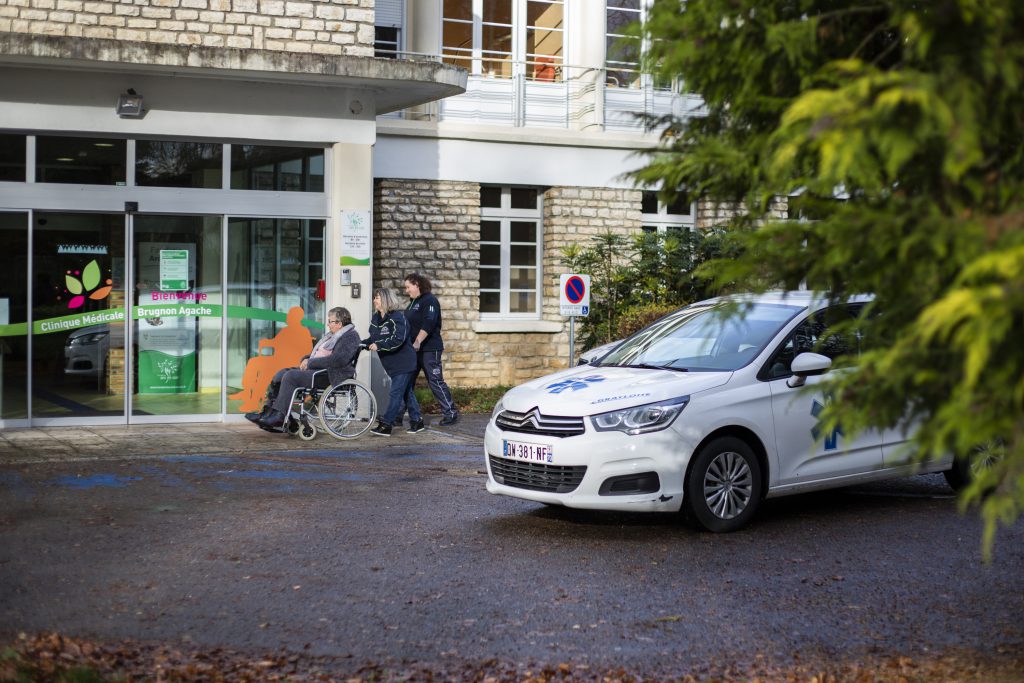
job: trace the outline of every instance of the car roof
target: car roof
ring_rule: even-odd
[[[808,290],[777,290],[760,293],[751,293],[735,294],[718,297],[699,302],[694,305],[704,305],[718,303],[732,302],[774,304],[797,306],[804,308],[821,308],[835,301],[825,292]],[[872,295],[854,295],[845,298],[847,303],[865,303],[874,299]]]

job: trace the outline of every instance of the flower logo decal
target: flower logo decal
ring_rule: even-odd
[[[85,302],[87,295],[89,299],[98,300],[106,298],[112,290],[112,279],[107,279],[104,286],[99,286],[101,278],[100,269],[96,260],[91,260],[82,271],[66,272],[65,279],[67,290],[73,295],[67,304],[69,309],[80,308]],[[81,276],[80,280],[75,276]]]

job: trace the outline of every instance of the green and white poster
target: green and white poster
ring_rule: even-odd
[[[150,309],[158,314],[139,318],[136,337],[138,373],[137,394],[168,394],[193,393],[197,391],[196,359],[196,342],[197,316],[182,313],[184,308],[175,303],[167,304],[165,292],[182,292],[188,290],[190,283],[195,281],[195,245],[174,243],[139,243],[139,279],[140,289],[138,303],[139,307],[150,307],[163,304],[162,309]]]
[[[159,287],[161,291],[184,291],[188,289],[189,277],[189,251],[185,249],[160,249],[159,254]]]
[[[370,211],[346,210],[341,212],[340,221],[341,252],[340,265],[369,265],[370,261],[372,221]]]

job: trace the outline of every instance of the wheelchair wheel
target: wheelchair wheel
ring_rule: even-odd
[[[293,436],[300,433],[300,425],[299,421],[295,418],[291,416],[287,416],[285,419],[284,430],[286,433]]]
[[[311,441],[317,436],[317,430],[316,426],[305,418],[302,418],[297,434],[303,441]]]
[[[375,398],[366,386],[354,380],[348,380],[326,390],[321,398],[318,412],[323,429],[337,438],[356,438],[369,429],[377,415],[377,407]]]

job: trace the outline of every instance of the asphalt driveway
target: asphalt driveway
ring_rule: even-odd
[[[284,652],[328,661],[343,673],[368,664],[395,669],[416,665],[443,672],[482,662],[504,662],[518,671],[566,662],[590,672],[623,667],[655,677],[765,669],[817,662],[826,667],[903,657],[927,665],[942,658],[959,657],[1005,669],[1024,662],[1024,529],[1019,525],[999,535],[992,565],[980,562],[978,521],[961,515],[941,475],[769,501],[752,527],[724,537],[691,531],[671,515],[603,514],[556,509],[485,493],[480,438],[470,433],[432,430],[422,435],[397,435],[390,440],[365,437],[338,450],[331,441],[291,450],[284,436],[269,449],[181,433],[177,454],[170,438],[155,452],[104,452],[101,447],[67,458],[23,452],[0,465],[0,639],[48,630],[107,643],[127,638],[210,651],[221,647],[249,653]],[[244,426],[218,428],[247,437]]]

